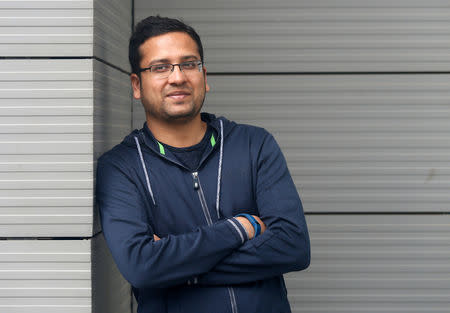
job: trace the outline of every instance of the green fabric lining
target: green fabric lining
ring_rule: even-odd
[[[159,142],[158,143],[160,151],[161,154],[164,155],[165,155],[165,150],[163,145]]]

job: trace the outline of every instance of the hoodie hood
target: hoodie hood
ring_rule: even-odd
[[[127,136],[126,136],[122,142],[122,144],[135,147],[136,143],[134,137],[138,137],[139,143],[144,144],[149,148],[154,151],[158,153],[159,151],[159,146],[158,142],[154,137],[147,125],[147,122],[144,122],[143,126],[140,130],[136,129],[134,130]],[[220,121],[222,121],[223,127],[223,137],[226,138],[236,125],[236,123],[227,119],[223,116],[217,117],[213,114],[202,112],[201,115],[201,119],[214,129],[214,130],[218,136],[218,141],[221,141],[221,136]]]

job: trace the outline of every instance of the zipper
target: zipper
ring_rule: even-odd
[[[202,208],[205,217],[209,226],[213,224],[212,220],[207,204],[200,182],[199,175],[198,177],[198,172],[194,172],[192,173],[193,179],[193,185],[195,190],[197,190],[197,191]]]
[[[198,174],[198,172],[194,172],[192,173],[193,181],[193,188],[197,191],[202,208],[205,217],[209,226],[213,224],[212,220],[207,204],[203,191]],[[229,287],[227,288],[228,290],[231,304],[232,312],[233,313],[238,313],[237,305],[233,287]]]

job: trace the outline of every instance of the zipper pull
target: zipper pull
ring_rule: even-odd
[[[196,191],[199,187],[199,185],[198,172],[194,172],[193,174],[192,172],[193,180],[193,186]]]

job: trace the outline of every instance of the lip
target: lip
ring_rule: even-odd
[[[173,91],[167,94],[167,97],[174,99],[178,99],[176,100],[182,99],[186,97],[190,96],[190,92],[181,90],[177,91]]]

